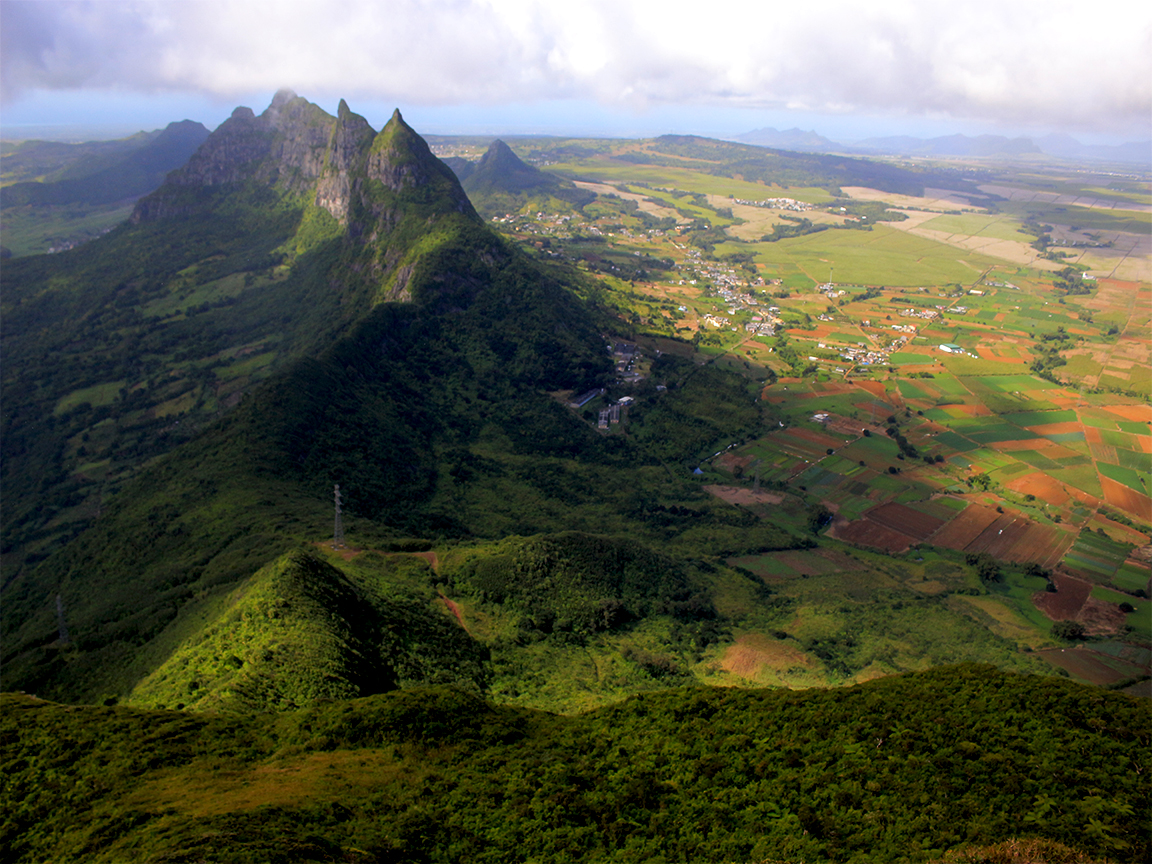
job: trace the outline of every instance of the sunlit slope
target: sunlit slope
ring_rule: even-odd
[[[0,837],[12,861],[120,861],[128,857],[322,861],[559,859],[577,861],[725,860],[941,861],[947,851],[1024,837],[1072,846],[1091,856],[1048,860],[1142,861],[1149,855],[1143,818],[1150,793],[1147,757],[1138,749],[1152,731],[1145,702],[1052,679],[1009,675],[984,666],[962,666],[891,678],[847,689],[796,692],[695,688],[643,695],[575,719],[489,705],[457,691],[420,690],[324,704],[272,718],[59,705],[7,695],[0,712],[6,757]]]

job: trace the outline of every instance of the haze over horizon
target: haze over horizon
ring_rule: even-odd
[[[1088,12],[1071,2],[1006,4],[977,0],[947,5],[892,1],[879,8],[836,2],[818,7],[774,7],[740,0],[707,17],[690,5],[649,0],[584,0],[562,5],[533,0],[395,0],[377,6],[345,0],[280,2],[102,2],[6,0],[0,7],[2,130],[9,139],[32,127],[83,127],[124,134],[188,117],[214,129],[239,104],[261,112],[278,88],[288,87],[332,112],[341,97],[378,128],[397,105],[412,125],[429,134],[541,134],[638,137],[677,132],[728,138],[761,127],[801,127],[846,142],[882,135],[1002,134],[1011,137],[1067,133],[1088,144],[1142,141],[1152,137],[1152,12],[1109,0]]]

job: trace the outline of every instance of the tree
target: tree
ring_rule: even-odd
[[[807,527],[813,534],[817,534],[821,528],[832,519],[832,512],[823,504],[818,503],[809,506],[807,513]]]
[[[1078,621],[1066,620],[1054,622],[1051,631],[1054,637],[1068,641],[1074,641],[1084,639],[1086,634],[1084,625]]]

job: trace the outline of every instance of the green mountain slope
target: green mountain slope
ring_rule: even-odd
[[[985,666],[962,666],[891,678],[851,688],[797,692],[686,688],[635,697],[615,706],[573,718],[492,706],[458,691],[432,688],[328,703],[277,715],[225,715],[57,705],[16,695],[3,696],[0,724],[5,782],[0,792],[0,838],[11,861],[227,860],[232,861],[731,861],[932,862],[955,850],[1025,837],[1033,852],[1046,850],[1054,857],[960,857],[972,861],[1144,861],[1148,857],[1149,741],[1152,717],[1146,702],[1052,679],[1009,675]],[[1056,844],[1077,847],[1093,858],[1076,857]]]
[[[610,369],[596,317],[574,296],[571,278],[531,263],[482,226],[454,177],[397,115],[378,135],[342,104],[337,119],[289,93],[280,93],[262,116],[240,109],[162,189],[140,202],[131,224],[94,245],[51,263],[34,258],[5,273],[9,364],[5,383],[8,570],[4,602],[6,684],[75,700],[126,694],[181,643],[182,609],[207,596],[218,597],[296,544],[324,536],[334,483],[344,489],[351,529],[366,541],[387,548],[406,536],[491,537],[562,530],[629,532],[654,541],[675,535],[665,519],[646,515],[663,498],[695,503],[693,527],[709,532],[705,547],[750,551],[797,545],[789,532],[727,510],[626,442],[605,438],[543,391],[588,388]],[[65,606],[71,641],[57,643],[56,594]],[[741,385],[723,397],[754,406],[756,396]]]

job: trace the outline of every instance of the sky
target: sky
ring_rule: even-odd
[[[1088,144],[1152,139],[1152,4],[1138,0],[1079,2],[1019,0],[821,0],[732,0],[714,5],[676,0],[184,0],[0,0],[0,131],[6,139],[82,129],[116,135],[192,118],[213,129],[239,104],[263,111],[278,88],[287,87],[334,113],[340,97],[378,129],[398,106],[411,126],[426,134],[543,134],[634,137],[674,133],[729,137],[763,127],[812,129],[841,142],[882,135],[1004,134],[1010,136],[1066,132]]]

